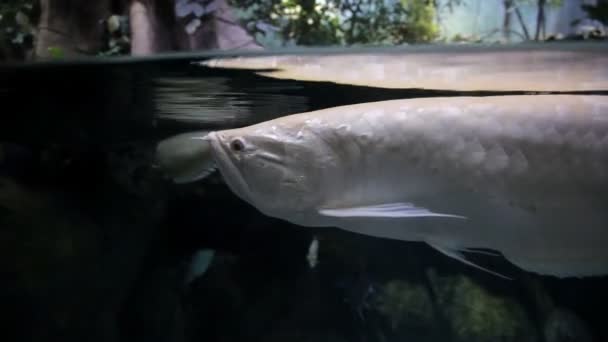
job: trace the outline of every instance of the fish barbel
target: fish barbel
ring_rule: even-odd
[[[357,104],[291,115],[246,127],[212,132],[202,140],[190,140],[194,143],[208,143],[215,162],[226,182],[233,192],[265,214],[303,226],[334,227],[375,237],[424,242],[445,254],[475,267],[462,253],[468,249],[480,248],[498,251],[508,260],[526,271],[561,277],[608,275],[608,97],[588,95],[516,95],[510,96],[423,98]]]

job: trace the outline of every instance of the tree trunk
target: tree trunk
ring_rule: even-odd
[[[199,17],[191,15],[183,18],[178,18],[177,27],[175,35],[178,46],[180,50],[204,50],[217,49],[221,50],[238,49],[263,49],[260,45],[256,43],[255,39],[242,28],[238,22],[231,8],[225,0],[214,0],[204,6],[206,13]],[[195,28],[193,32],[187,33],[186,26],[197,20],[201,21],[199,26]]]
[[[240,26],[226,0],[214,0],[207,4],[201,1],[208,12],[199,18],[188,17],[176,19],[174,7],[176,0],[129,0],[127,3],[130,20],[131,42],[131,55],[144,55],[175,50],[226,49],[261,49],[254,39]],[[46,58],[58,53],[66,57],[97,54],[103,46],[104,21],[111,13],[111,6],[117,2],[113,0],[82,1],[76,0],[40,0],[41,12],[34,56],[40,58]],[[190,34],[185,31],[186,25],[195,19],[200,21],[199,26]]]
[[[172,42],[172,35],[174,23],[174,14],[173,7],[168,5],[168,1],[140,0],[132,0],[129,7],[129,11],[131,35],[131,55],[146,55],[159,52],[174,50],[174,46]]]
[[[530,40],[530,36],[526,25],[520,10],[519,7],[516,6],[515,8],[515,12],[517,16],[519,22],[521,26],[526,40]]]
[[[511,14],[511,10],[513,6],[513,0],[503,0],[504,10],[505,10],[503,22],[503,30],[502,28],[504,40],[505,39],[508,43],[510,40],[510,30]]]
[[[538,7],[537,22],[535,36],[535,40],[545,39],[545,8],[546,0],[538,0]]]
[[[40,0],[41,11],[34,57],[39,58],[51,57],[53,49],[60,52],[63,56],[70,57],[81,55],[93,55],[100,51],[102,44],[103,26],[101,21],[110,15],[110,0],[85,1],[77,0]]]

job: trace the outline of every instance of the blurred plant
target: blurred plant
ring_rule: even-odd
[[[0,4],[0,59],[5,58],[14,58],[21,59],[25,58],[26,52],[33,47],[33,43],[35,34],[35,23],[38,13],[38,2],[30,0],[3,0]]]
[[[64,56],[64,50],[59,47],[54,47],[54,46],[48,48],[48,51],[51,57],[51,58],[58,59],[65,57]]]
[[[608,0],[603,2],[599,2],[595,5],[583,4],[581,5],[581,9],[587,14],[590,19],[599,21],[604,25],[608,25]]]
[[[406,24],[398,27],[404,29],[401,33],[401,35],[406,41],[413,42],[423,42],[435,40],[439,35],[439,28],[435,21],[436,13],[436,5],[432,2],[424,0],[402,0],[403,3],[407,12],[407,19]]]
[[[431,276],[432,282],[439,304],[448,320],[458,341],[536,341],[537,332],[526,312],[523,306],[512,298],[500,296],[493,293],[468,277],[461,275],[457,276]]]
[[[103,21],[105,27],[103,37],[103,49],[97,54],[100,56],[105,56],[128,55],[130,52],[131,43],[130,38],[130,31],[129,16],[121,16],[114,14]]]
[[[572,21],[571,24],[575,29],[575,33],[578,38],[587,39],[608,39],[608,34],[606,27],[608,24],[608,1],[599,2],[595,5],[587,5],[585,4],[581,5],[581,9],[587,14],[587,18],[579,18]]]
[[[432,300],[430,294],[423,286],[398,280],[394,280],[389,282],[383,286],[382,291],[383,294],[378,301],[378,311],[384,315],[389,319],[392,329],[397,330],[402,326],[409,330],[414,326],[424,326],[431,327],[435,320]]]
[[[475,35],[470,35],[470,36],[457,33],[450,39],[451,42],[456,43],[482,43],[483,41],[481,38]]]
[[[438,1],[426,0],[261,0],[229,0],[234,7],[241,9],[243,20],[248,31],[259,38],[276,34],[284,44],[311,45],[393,44],[428,42],[437,38],[439,34],[439,27],[436,20],[437,16]],[[442,1],[442,8],[450,8],[461,4],[461,0]]]

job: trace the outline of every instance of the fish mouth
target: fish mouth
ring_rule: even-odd
[[[157,144],[155,153],[152,163],[153,168],[158,169],[163,173],[163,176],[170,178],[177,184],[182,184],[195,182],[208,176],[216,169],[214,160],[212,156],[210,142],[205,139],[206,132],[194,132],[181,134],[162,140]]]
[[[207,137],[211,144],[212,148],[212,153],[216,164],[225,182],[233,192],[247,202],[251,203],[250,189],[244,178],[242,177],[241,173],[230,156],[225,136],[217,132],[211,132]]]

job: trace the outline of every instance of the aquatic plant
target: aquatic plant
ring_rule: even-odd
[[[529,318],[521,305],[510,298],[493,294],[471,279],[463,275],[448,277],[437,277],[433,284],[436,292],[439,304],[445,316],[449,321],[454,334],[460,341],[490,341],[494,340],[507,341],[534,341],[536,334]]]
[[[430,326],[433,319],[433,306],[428,291],[421,285],[399,280],[395,280],[387,283],[382,287],[383,294],[379,300],[377,307],[379,312],[388,317],[393,330],[397,330],[401,326],[410,326],[414,325],[419,326]]]

